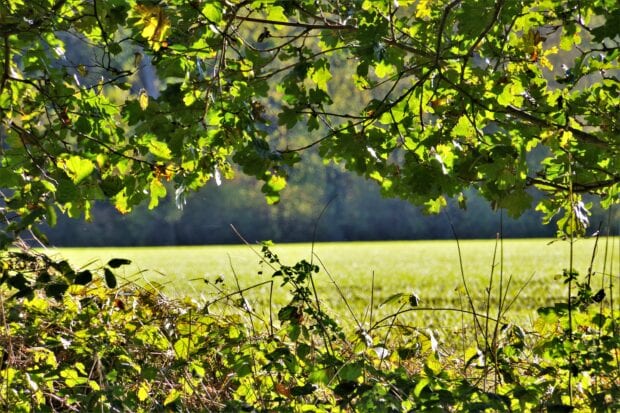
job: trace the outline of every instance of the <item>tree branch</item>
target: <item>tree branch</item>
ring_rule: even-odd
[[[465,73],[465,69],[467,65],[468,61],[470,57],[478,46],[494,26],[498,19],[502,8],[506,0],[502,0],[496,2],[494,13],[490,21],[477,38],[467,51],[464,57],[461,72],[461,83],[463,82]]]
[[[10,47],[9,38],[8,34],[4,36],[4,65],[2,77],[0,80],[0,95],[3,91],[9,78],[10,64]]]
[[[449,14],[454,7],[462,1],[460,0],[453,0],[444,10],[441,19],[437,36],[435,56],[435,66],[439,67],[439,63],[441,52],[442,35],[445,28],[446,22]]]
[[[338,24],[313,24],[300,22],[278,21],[266,19],[259,18],[247,17],[236,15],[234,19],[245,21],[264,24],[267,25],[278,25],[292,27],[303,28],[311,30],[322,30],[326,29],[333,30],[357,30],[357,26]]]
[[[585,142],[604,148],[609,148],[610,143],[600,139],[596,136],[587,132],[569,126],[561,125],[536,117],[513,106],[510,105],[505,107],[507,112],[521,119],[540,126],[549,127],[553,127],[559,129],[564,129],[569,131],[576,137]]]
[[[509,114],[526,121],[539,126],[560,129],[568,130],[576,137],[583,141],[605,149],[610,147],[611,143],[601,139],[595,135],[575,128],[567,125],[561,125],[548,120],[539,118],[516,107],[511,105],[507,105],[504,113]],[[502,112],[489,107],[483,102],[478,99],[461,86],[453,82],[439,72],[441,78],[456,90],[466,96],[475,104],[489,111],[496,113],[502,113]]]
[[[577,193],[591,193],[595,191],[607,188],[620,182],[620,178],[616,177],[608,180],[585,183],[572,183],[572,188],[568,185],[564,185],[544,179],[533,177],[527,177],[527,185],[533,185],[544,186],[561,191],[567,191],[571,190]]]

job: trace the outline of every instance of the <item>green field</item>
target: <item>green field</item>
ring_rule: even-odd
[[[358,320],[368,321],[370,304],[372,299],[374,319],[397,310],[399,303],[379,306],[385,299],[396,293],[416,293],[422,308],[467,308],[456,241],[412,241],[408,242],[375,242],[319,243],[314,246],[314,262],[322,267],[316,278],[317,290],[323,304],[348,321],[353,321],[334,282],[342,292]],[[209,300],[219,296],[213,283],[220,274],[225,282],[216,286],[230,293],[238,288],[235,275],[241,289],[269,280],[273,271],[260,261],[260,246],[229,246],[64,249],[49,251],[70,259],[75,264],[93,267],[115,257],[132,259],[132,265],[121,268],[118,274],[128,280],[154,283],[167,295],[175,297],[190,296],[200,300]],[[466,284],[479,311],[483,310],[490,276],[493,272],[492,304],[497,304],[499,282],[508,287],[506,298],[509,302],[523,288],[518,299],[514,301],[509,314],[522,321],[527,321],[535,315],[535,308],[566,298],[566,289],[558,275],[569,266],[569,242],[552,242],[542,239],[504,240],[503,251],[494,240],[460,241]],[[612,259],[612,251],[618,248],[618,239],[600,239],[594,265],[593,288],[601,288],[603,270],[609,273],[610,262],[615,259],[613,267],[617,273],[618,253]],[[308,244],[286,244],[273,247],[283,263],[291,265],[301,259],[311,260],[312,245]],[[594,248],[594,240],[580,240],[574,244],[574,268],[585,278]],[[421,310],[407,315],[410,319],[425,326],[453,322],[447,315],[460,316],[458,312],[445,310],[439,318],[436,311]],[[270,285],[246,291],[246,297],[258,314],[269,313]],[[282,289],[276,284],[272,300],[274,307],[287,301],[286,287]],[[604,255],[607,246],[607,266],[604,268]]]

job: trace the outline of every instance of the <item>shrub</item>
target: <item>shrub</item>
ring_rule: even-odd
[[[399,324],[395,320],[409,307],[417,305],[417,297],[402,295],[391,301],[399,303],[400,309],[380,323],[346,332],[335,317],[325,311],[313,287],[313,276],[321,269],[307,260],[288,267],[265,245],[262,252],[264,261],[273,267],[273,285],[289,289],[291,300],[267,320],[252,310],[240,287],[207,303],[168,299],[155,289],[130,284],[108,288],[103,283],[116,284],[112,269],[127,262],[115,259],[89,272],[93,278],[84,284],[67,284],[62,295],[48,288],[35,288],[43,273],[62,278],[69,267],[34,254],[18,269],[8,255],[4,261],[5,279],[23,274],[23,284],[9,283],[2,295],[0,343],[4,349],[0,371],[0,410],[42,412],[73,411],[136,412],[167,411],[355,411],[384,412],[415,411],[608,411],[620,408],[618,311],[613,312],[600,291],[593,295],[586,284],[578,284],[577,294],[570,302],[539,309],[539,317],[530,331],[503,321],[493,328],[480,329],[481,339],[463,352],[439,342],[432,331]],[[565,276],[578,280],[577,273],[565,272]]]

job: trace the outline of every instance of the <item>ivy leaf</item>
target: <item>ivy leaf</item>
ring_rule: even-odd
[[[117,281],[114,273],[108,268],[104,268],[104,273],[106,285],[111,289],[116,288],[117,284]]]
[[[107,265],[112,268],[116,269],[122,266],[131,264],[131,260],[126,259],[122,258],[113,258],[108,261]]]
[[[83,270],[85,271],[78,272],[75,277],[74,282],[75,284],[80,285],[85,285],[91,282],[93,278],[92,273],[92,272],[88,270]]]

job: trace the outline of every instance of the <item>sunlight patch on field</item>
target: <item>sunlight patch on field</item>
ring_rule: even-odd
[[[284,264],[291,265],[302,259],[312,260],[322,268],[315,278],[319,296],[325,305],[346,316],[348,311],[334,281],[352,308],[357,319],[367,319],[372,295],[375,318],[396,311],[394,304],[379,308],[379,304],[395,293],[415,293],[420,299],[420,307],[467,308],[456,241],[408,241],[404,242],[375,242],[319,243],[314,246],[314,258],[311,244],[293,244],[277,245],[272,248]],[[178,297],[189,296],[206,300],[216,297],[219,291],[234,292],[238,286],[245,288],[271,279],[272,269],[260,262],[260,246],[228,245],[220,246],[61,249],[52,251],[66,257],[77,265],[102,264],[115,257],[131,259],[133,264],[122,268],[119,274],[129,280],[154,283],[166,294]],[[569,242],[549,243],[549,239],[521,239],[503,241],[503,264],[501,264],[502,248],[495,240],[460,241],[464,274],[468,289],[478,309],[484,309],[491,272],[494,278],[491,303],[491,315],[496,313],[492,306],[498,302],[498,286],[501,278],[504,289],[510,283],[506,300],[510,301],[525,283],[530,279],[511,309],[521,318],[531,318],[536,308],[565,298],[565,287],[557,276],[569,265]],[[575,245],[574,267],[583,277],[588,271],[595,240],[580,240]],[[245,296],[258,312],[268,313],[270,289],[268,284],[246,292]],[[272,309],[290,300],[276,281],[272,298]],[[423,311],[410,315],[423,324],[437,323],[437,317]],[[600,239],[594,271],[602,271],[605,239]],[[593,277],[594,289],[601,283],[601,277]],[[215,283],[220,276],[224,283]]]

